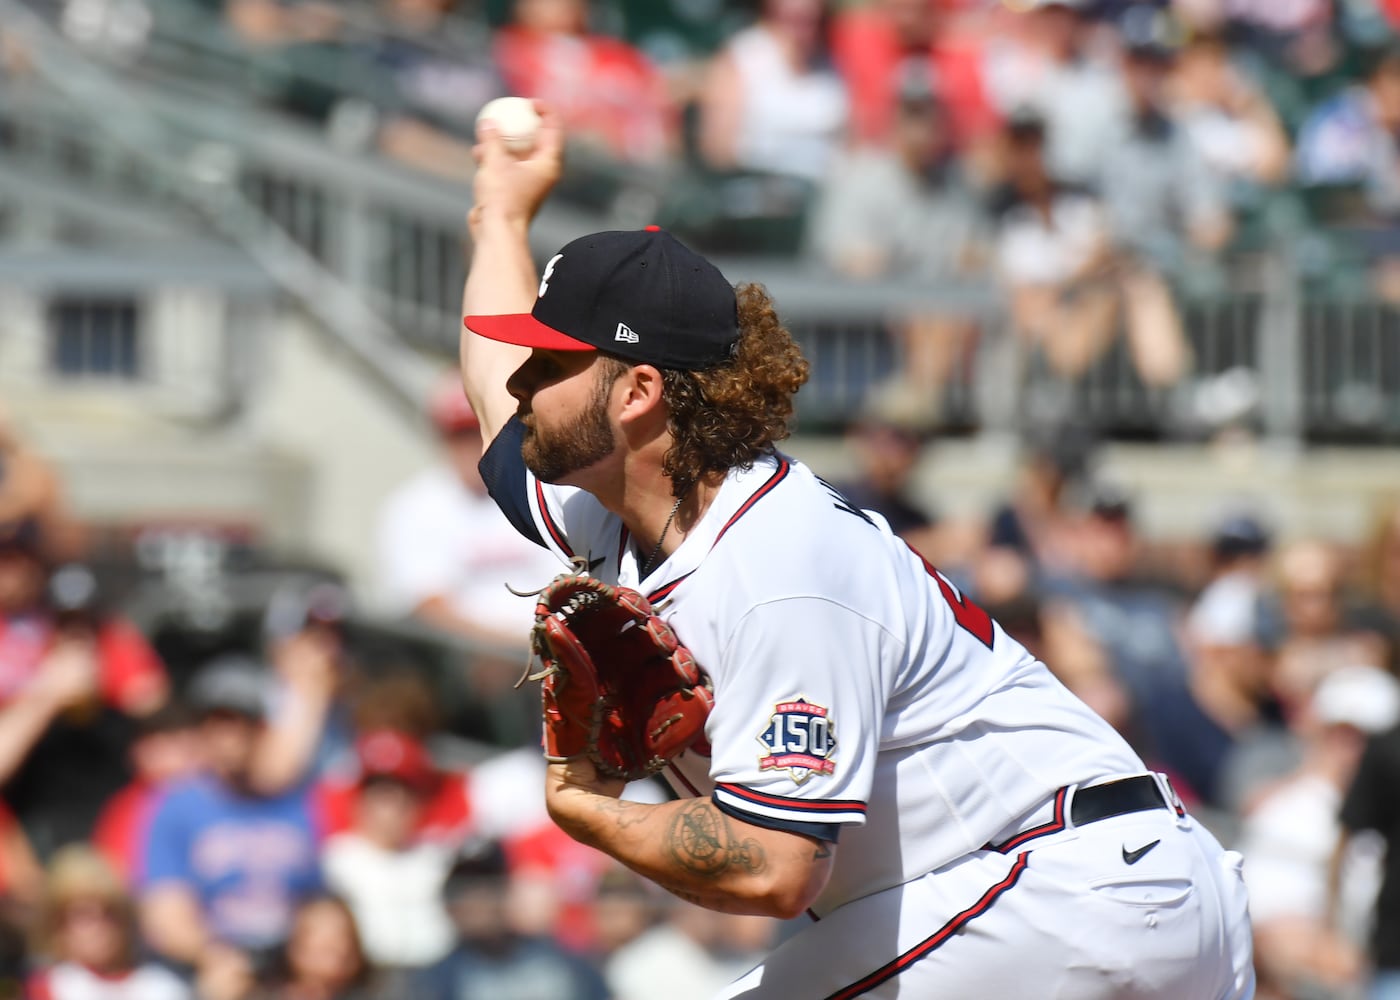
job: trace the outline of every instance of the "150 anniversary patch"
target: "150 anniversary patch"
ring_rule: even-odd
[[[757,739],[767,752],[759,760],[760,770],[788,770],[793,780],[800,785],[814,774],[827,775],[834,773],[835,764],[832,758],[836,745],[834,722],[827,708],[810,702],[800,696],[776,705],[768,726]]]

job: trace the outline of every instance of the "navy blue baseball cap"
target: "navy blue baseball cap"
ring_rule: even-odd
[[[538,296],[531,313],[465,317],[465,326],[483,337],[528,347],[565,351],[600,350],[632,361],[669,369],[697,370],[715,367],[731,358],[738,340],[737,300],[734,289],[714,265],[656,226],[642,230],[600,232],[571,241],[549,260],[542,276]]]

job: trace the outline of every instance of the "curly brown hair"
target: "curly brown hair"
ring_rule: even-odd
[[[794,395],[809,377],[809,365],[788,330],[781,323],[769,293],[762,286],[750,283],[736,286],[739,338],[732,358],[719,366],[702,371],[665,370],[663,394],[669,409],[669,427],[673,442],[663,459],[663,471],[672,479],[673,496],[682,497],[703,475],[751,465],[753,461],[789,435]]]

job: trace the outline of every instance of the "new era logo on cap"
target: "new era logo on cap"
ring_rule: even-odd
[[[665,368],[694,370],[714,367],[730,359],[738,340],[737,301],[733,287],[713,264],[655,226],[641,231],[601,232],[572,241],[549,260],[532,313],[490,316],[467,316],[464,322],[471,331],[488,338],[533,348],[565,351],[602,350],[634,362]],[[647,330],[645,342],[635,329]]]

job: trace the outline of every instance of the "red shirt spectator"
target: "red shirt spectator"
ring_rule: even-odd
[[[140,721],[138,734],[128,752],[135,778],[107,801],[95,824],[91,842],[128,886],[137,884],[141,878],[140,861],[144,855],[148,829],[161,795],[174,782],[191,775],[200,766],[194,716],[173,706],[167,706]]]
[[[851,131],[858,140],[882,144],[891,136],[901,88],[915,87],[939,94],[948,111],[954,137],[960,144],[986,135],[996,127],[998,119],[984,84],[981,47],[974,38],[949,30],[946,9],[957,5],[949,0],[929,0],[921,19],[902,24],[888,8],[897,5],[877,3],[843,12],[834,20],[832,38],[833,59],[847,83],[852,103]],[[914,74],[927,74],[922,83],[909,78]]]
[[[547,101],[561,116],[571,136],[599,142],[618,158],[632,163],[656,163],[670,154],[678,120],[663,75],[641,52],[616,39],[587,33],[585,3],[541,4],[523,0],[516,5],[516,22],[499,30],[495,43],[495,60],[511,93]]]
[[[421,743],[410,735],[386,730],[366,734],[356,744],[359,771],[322,782],[317,790],[318,812],[325,823],[327,836],[351,829],[357,799],[364,778],[376,775],[393,776],[422,788],[425,796],[418,824],[418,837],[423,840],[454,844],[468,836],[472,821],[469,781],[467,775],[440,771],[434,767]]]

